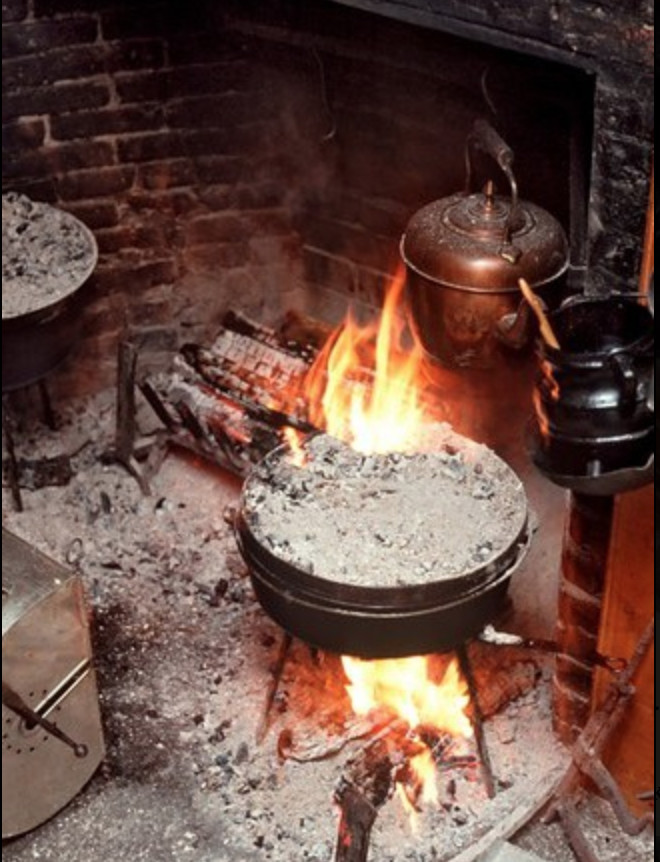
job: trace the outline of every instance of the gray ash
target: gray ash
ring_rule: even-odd
[[[244,489],[244,514],[254,536],[276,556],[302,570],[335,582],[374,587],[416,585],[462,575],[493,562],[520,537],[527,519],[527,499],[520,479],[492,450],[461,437],[440,424],[427,437],[426,452],[364,455],[328,435],[317,435],[305,441],[305,466],[298,466],[286,448],[279,449],[266,458],[246,481]]]
[[[2,319],[12,318],[48,307],[77,290],[91,274],[97,260],[97,248],[93,234],[86,226],[71,214],[44,203],[35,202],[23,195],[8,193],[2,196]]]

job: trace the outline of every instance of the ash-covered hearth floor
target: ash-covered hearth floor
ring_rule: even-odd
[[[3,858],[9,862],[253,862],[328,862],[332,859],[338,813],[331,797],[350,747],[337,756],[308,763],[282,762],[277,753],[278,738],[285,728],[297,745],[322,748],[339,731],[348,711],[335,657],[321,654],[313,661],[305,645],[294,642],[271,716],[271,727],[260,745],[255,738],[282,633],[256,602],[227,518],[227,509],[237,502],[240,480],[182,453],[170,453],[152,482],[152,494],[144,497],[134,479],[119,465],[102,463],[101,455],[113,446],[115,392],[107,392],[61,412],[59,430],[49,430],[35,418],[24,417],[15,437],[19,459],[70,455],[74,475],[66,485],[22,490],[24,512],[15,512],[8,488],[3,486],[3,526],[54,559],[82,574],[93,619],[94,647],[107,756],[90,783],[54,818],[27,834],[3,843]],[[496,822],[550,771],[562,767],[567,755],[551,738],[546,672],[536,686],[486,724],[496,775],[513,783],[484,809],[483,823]],[[459,782],[455,803],[427,818],[418,836],[413,835],[396,798],[381,808],[372,835],[370,862],[440,862],[466,850],[479,830],[480,783]],[[584,826],[602,862],[641,862],[654,856],[651,835],[623,839],[604,803],[592,798],[583,811]],[[542,545],[533,552],[526,583],[512,583],[512,596],[524,628],[534,624],[539,596],[553,596],[555,557]],[[574,862],[558,826],[534,824],[510,840],[548,862]]]

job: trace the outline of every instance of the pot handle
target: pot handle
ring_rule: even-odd
[[[471,152],[472,147],[477,147],[493,158],[506,177],[509,182],[511,194],[511,204],[504,230],[504,241],[506,245],[501,249],[502,256],[507,257],[507,251],[516,253],[513,262],[521,253],[510,245],[513,223],[518,207],[518,187],[512,168],[514,157],[514,153],[508,145],[488,122],[481,118],[477,118],[474,122],[471,133],[467,136],[465,151],[466,178],[465,187],[466,194],[470,194],[473,178],[473,170]]]

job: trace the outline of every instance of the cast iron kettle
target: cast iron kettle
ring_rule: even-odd
[[[400,252],[407,269],[407,285],[414,326],[422,344],[428,353],[450,367],[489,368],[497,362],[502,341],[514,348],[529,342],[527,321],[515,318],[518,311],[527,305],[521,302],[518,280],[523,277],[539,294],[549,308],[557,308],[562,298],[557,284],[569,266],[568,242],[562,227],[554,217],[536,205],[519,199],[517,183],[512,170],[514,153],[486,121],[477,120],[466,142],[466,186],[464,191],[426,205],[410,219],[400,243]],[[509,181],[510,197],[497,195],[490,180],[482,192],[472,192],[472,151],[476,146],[491,156]]]
[[[615,295],[607,297],[571,297],[548,316],[561,348],[555,348],[540,340],[538,346],[539,366],[534,391],[535,418],[530,427],[528,441],[533,461],[539,470],[556,484],[588,494],[607,495],[629,490],[653,481],[655,442],[654,387],[655,348],[651,293],[648,308],[630,297]]]

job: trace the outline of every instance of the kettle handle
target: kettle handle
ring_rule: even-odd
[[[518,188],[512,167],[514,159],[514,153],[508,145],[488,122],[481,118],[477,118],[474,122],[472,130],[466,140],[465,154],[466,176],[465,190],[468,195],[471,190],[473,171],[471,152],[472,146],[477,147],[493,158],[507,178],[509,182],[511,193],[511,204],[504,230],[504,240],[506,244],[510,243],[513,223],[518,207]],[[505,247],[502,251],[504,257]]]

